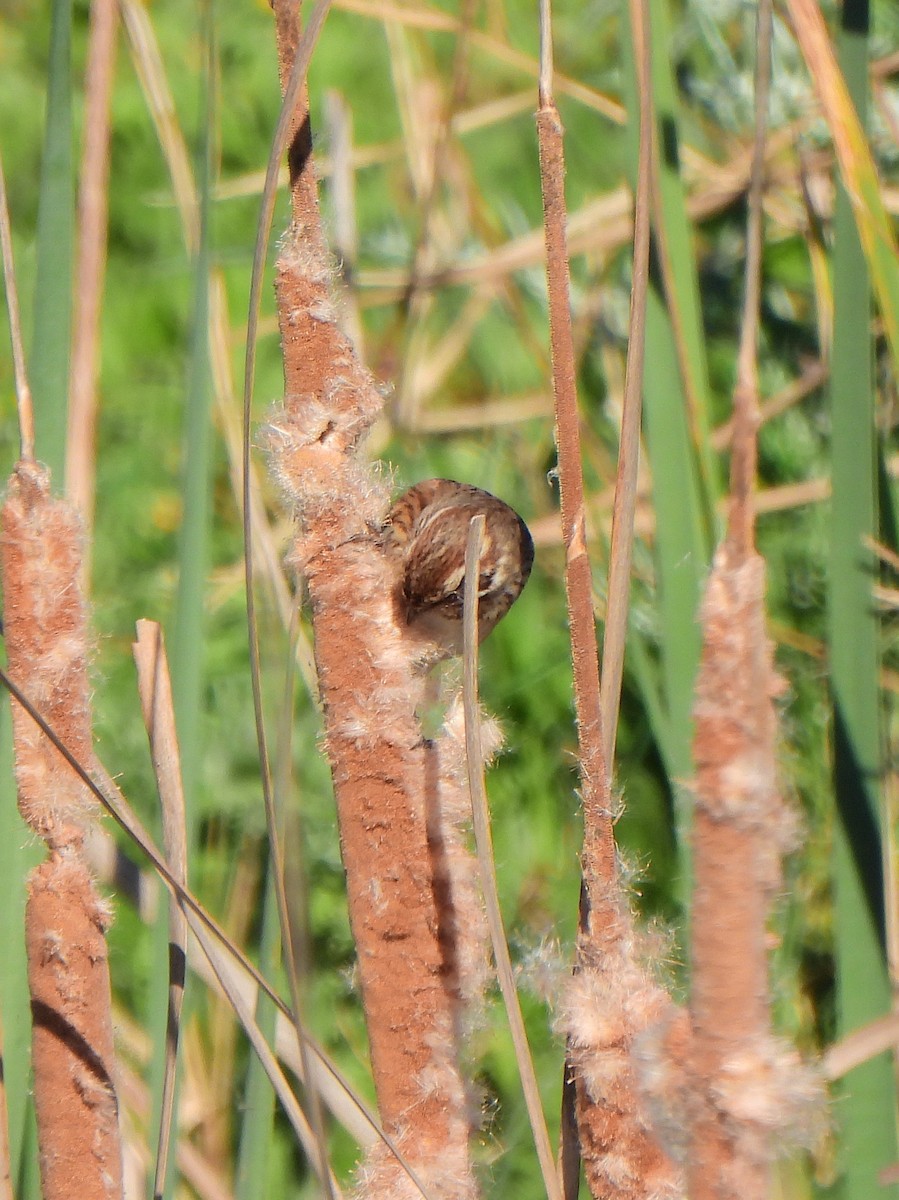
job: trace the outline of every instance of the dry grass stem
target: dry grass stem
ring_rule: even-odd
[[[652,203],[653,139],[654,119],[648,33],[648,16],[644,0],[630,0],[630,12],[640,104],[639,121],[639,159],[635,202],[633,268],[626,373],[609,556],[607,615],[603,643],[601,686],[602,723],[606,771],[612,775],[629,610],[634,522],[639,469],[643,375],[650,244],[650,219]]]
[[[856,1067],[889,1050],[899,1051],[899,1013],[894,1011],[851,1032],[828,1048],[823,1057],[821,1066],[824,1077],[831,1082],[847,1074]]]
[[[338,0],[337,8],[373,19],[416,28],[449,32],[458,36],[461,29],[460,19],[424,5],[413,8],[380,0]],[[625,110],[620,103],[603,93],[561,73],[555,76],[555,85],[558,92],[574,99],[618,124],[623,124],[626,118]],[[472,45],[495,57],[498,61],[515,67],[532,79],[539,80],[540,68],[537,60],[491,35],[478,30],[471,30],[469,35]]]
[[[88,528],[92,525],[95,484],[95,431],[97,416],[97,380],[101,311],[106,259],[110,125],[110,105],[115,71],[119,8],[117,0],[92,0],[85,74],[85,112],[78,212],[77,241],[65,478],[67,496],[81,514]]]
[[[121,0],[121,14],[131,48],[132,60],[146,97],[168,167],[185,235],[185,245],[191,255],[196,253],[200,235],[199,200],[191,166],[190,155],[179,123],[174,101],[167,80],[161,53],[147,9],[135,0]]]

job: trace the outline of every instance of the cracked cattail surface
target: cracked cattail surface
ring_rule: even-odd
[[[382,539],[386,552],[396,559],[401,573],[398,600],[405,623],[448,655],[461,654],[464,589],[464,559],[470,523],[473,517],[483,513],[485,525],[479,582],[479,640],[483,640],[519,596],[529,576],[534,558],[533,542],[525,523],[512,508],[491,494],[473,486],[446,479],[431,479],[414,485],[395,502],[386,519]]]

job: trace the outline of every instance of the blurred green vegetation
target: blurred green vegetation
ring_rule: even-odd
[[[436,474],[470,481],[508,499],[541,533],[535,571],[522,599],[482,650],[482,700],[505,727],[507,746],[488,778],[501,897],[514,950],[532,981],[544,956],[561,986],[576,928],[580,823],[561,550],[551,520],[556,498],[536,149],[534,76],[491,50],[488,39],[535,59],[538,38],[531,5],[490,2],[476,18],[461,109],[522,97],[516,113],[449,136],[431,221],[435,266],[474,266],[530,232],[539,248],[506,273],[488,261],[476,286],[462,279],[427,288],[422,310],[407,309],[389,273],[408,269],[422,225],[421,148],[432,144],[449,96],[456,37],[335,8],[329,18],[309,76],[317,154],[328,157],[322,99],[330,89],[343,95],[352,114],[354,146],[371,160],[354,171],[358,253],[342,305],[360,304],[365,331],[364,358],[392,393],[372,447],[394,470],[398,486]],[[155,824],[155,797],[129,651],[136,618],[151,617],[170,627],[176,599],[195,266],[187,252],[171,181],[123,31],[114,93],[108,267],[102,329],[96,516],[91,538],[96,732],[99,754],[143,816]],[[768,607],[786,688],[781,705],[783,786],[804,815],[805,842],[788,867],[774,989],[778,1026],[810,1051],[834,1034],[829,852],[832,816],[824,639],[829,511],[821,489],[778,491],[828,477],[830,418],[820,386],[761,428],[758,479],[772,507],[759,518],[759,543],[768,564]],[[213,912],[247,916],[245,933],[253,946],[266,844],[249,682],[239,518],[224,441],[217,437],[212,453],[198,784],[189,800],[198,829],[192,884]],[[795,125],[789,151],[771,163],[759,373],[764,396],[775,395],[820,357],[828,319],[813,271],[804,187],[818,198],[833,170],[828,138],[788,27],[776,22],[772,131]],[[260,185],[279,102],[271,13],[261,0],[215,8],[216,90],[209,260],[226,285],[232,376],[242,378],[246,306]],[[300,682],[296,702],[293,805],[302,829],[311,938],[310,1024],[356,1085],[370,1095],[333,804],[314,705]],[[682,173],[689,196],[732,179],[751,134],[753,5],[697,2],[669,4]],[[681,852],[674,812],[689,778],[670,778],[644,676],[626,673],[615,780],[623,801],[617,832],[623,856],[635,869],[634,904],[681,932]],[[26,338],[35,363],[43,348],[33,344],[37,217],[50,37],[49,7],[0,2],[0,141],[9,189]],[[609,243],[597,218],[572,258],[587,484],[596,498],[611,484],[627,325],[629,250],[626,238]],[[728,418],[742,293],[744,206],[739,186],[735,197],[692,226],[712,424]],[[492,1002],[475,1044],[487,1116],[482,1148],[495,1194],[541,1194],[502,1013]],[[629,165],[626,129],[565,89],[556,85],[565,131],[571,214],[622,187]],[[561,4],[556,15],[556,71],[619,102],[626,88],[618,1]],[[157,0],[147,7],[184,138],[195,159],[203,147],[202,9]],[[213,1002],[191,984],[191,1076],[209,1110],[191,1136],[210,1153],[224,1121],[229,1147],[242,1118],[243,1048],[226,1096],[201,1090],[215,1052]],[[140,1016],[147,992],[157,987],[149,933],[124,901],[111,934],[113,987],[122,1011]],[[654,519],[646,504],[635,555],[633,633],[652,667],[670,652],[659,599]],[[533,997],[527,1014],[551,1126],[557,1122],[562,1052],[543,1003]],[[255,393],[257,422],[283,391],[272,287],[265,288]],[[886,182],[896,184],[899,92],[889,75],[872,118],[872,144]],[[273,611],[263,612],[264,693],[274,729],[289,645]],[[269,1187],[284,1195],[315,1195],[279,1116]],[[11,366],[4,337],[0,354],[0,452],[7,475],[18,453]],[[540,414],[449,429],[457,409],[543,397]],[[899,8],[884,0],[874,4],[873,57],[892,51],[899,37]],[[877,417],[885,456],[894,448],[895,380],[884,361]],[[592,514],[598,608],[604,595],[604,520],[598,499]],[[87,5],[74,4],[73,79],[83,79]],[[334,1166],[344,1176],[354,1163],[355,1147],[337,1131]],[[289,534],[271,487],[267,497],[283,551]],[[475,294],[482,309],[455,350],[450,344],[471,314]],[[667,968],[679,988],[686,980],[682,949]],[[894,621],[884,626],[885,663],[895,659]],[[323,210],[333,222],[334,192],[323,170]],[[395,419],[409,393],[420,425]],[[402,10],[457,17],[456,4]],[[830,237],[827,197],[815,212]],[[448,366],[430,379],[427,370],[446,351]],[[79,81],[73,96],[77,132],[83,97]],[[282,195],[274,229],[284,228],[288,205]],[[28,1033],[5,1025],[6,1042]]]

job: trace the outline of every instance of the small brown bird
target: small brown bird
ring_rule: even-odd
[[[483,640],[519,596],[529,576],[534,558],[533,542],[526,525],[512,508],[491,494],[473,486],[446,479],[432,479],[416,484],[398,498],[387,516],[383,532],[383,544],[388,553],[397,557],[401,568],[400,602],[406,622],[449,654],[461,654],[464,593],[464,561],[470,522],[475,515],[484,514],[485,524],[479,583],[479,640]]]

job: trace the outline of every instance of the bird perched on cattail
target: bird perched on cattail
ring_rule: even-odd
[[[470,523],[473,517],[483,513],[485,524],[479,579],[478,638],[483,641],[519,596],[529,576],[534,558],[533,542],[526,524],[510,506],[484,490],[448,479],[431,479],[417,484],[401,495],[388,513],[382,535],[384,550],[396,561],[399,576],[398,601],[405,623],[448,655],[461,654],[464,593],[465,555]]]

